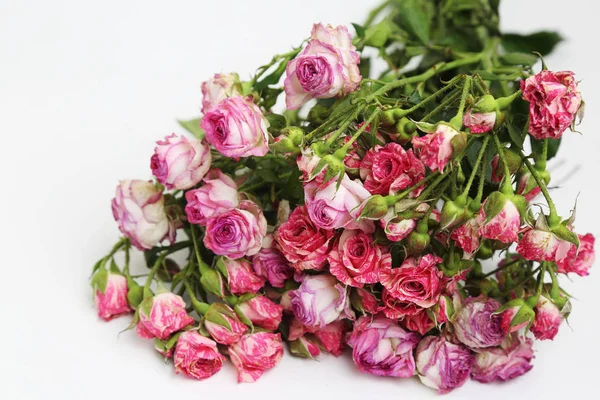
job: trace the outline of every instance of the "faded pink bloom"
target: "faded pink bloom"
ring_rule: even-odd
[[[590,233],[583,235],[578,235],[580,244],[578,249],[573,243],[570,247],[566,257],[562,261],[557,262],[558,272],[567,274],[570,273],[575,273],[580,276],[586,276],[589,274],[589,270],[595,261],[595,249],[594,251],[595,237]]]
[[[559,263],[567,257],[572,245],[570,242],[561,239],[552,232],[533,228],[527,229],[519,241],[516,250],[522,257],[528,260],[539,261],[553,261]]]
[[[511,200],[506,199],[503,208],[494,216],[490,218],[486,218],[486,206],[485,201],[481,208],[478,217],[482,222],[482,224],[479,230],[479,235],[485,238],[496,240],[505,243],[512,243],[518,241],[518,234],[520,230],[520,224],[521,218],[520,213],[516,205]]]
[[[464,304],[457,310],[453,320],[454,331],[457,339],[470,348],[482,348],[496,346],[504,341],[505,335],[501,325],[501,315],[494,313],[500,308],[500,304],[496,300],[479,298],[468,298]]]
[[[534,353],[532,349],[532,340],[528,338],[520,339],[517,335],[513,335],[506,340],[501,347],[496,347],[479,350],[478,349],[472,371],[472,378],[477,381],[484,383],[495,381],[506,381],[515,378],[524,374],[532,368],[531,361],[534,357]]]
[[[422,162],[432,171],[436,171],[443,172],[446,165],[453,156],[454,150],[453,139],[460,133],[447,124],[438,124],[435,132],[426,135],[422,137],[417,136],[413,137],[411,141],[414,151]]]
[[[202,103],[202,113],[205,114],[210,111],[225,98],[242,95],[235,86],[239,79],[238,75],[234,73],[227,73],[225,74],[216,74],[210,79],[202,83],[201,87],[203,96]]]
[[[496,121],[496,112],[488,112],[484,113],[478,112],[474,112],[471,108],[463,115],[463,125],[467,128],[469,128],[472,134],[480,134],[485,133],[493,129]]]
[[[479,233],[483,220],[480,212],[478,215],[465,221],[465,222],[454,230],[451,235],[451,239],[455,241],[457,246],[461,248],[464,252],[463,257],[467,259],[472,258],[473,254],[478,250],[480,243],[479,239],[480,239]]]
[[[241,322],[232,309],[225,305],[222,306],[226,308],[226,312],[220,312],[219,315],[228,323],[224,326],[222,321],[216,320],[216,322],[211,320],[210,316],[204,319],[204,326],[213,339],[218,343],[225,345],[231,345],[239,340],[242,335],[247,332],[248,328],[245,324]]]
[[[333,276],[325,274],[319,275],[305,275],[299,288],[290,293],[293,314],[302,324],[308,327],[319,327],[323,328],[328,324],[335,321],[349,312],[347,294],[345,289]]]
[[[266,279],[255,274],[251,263],[247,260],[243,258],[237,259],[222,258],[223,264],[225,269],[229,290],[232,294],[237,295],[248,293],[256,293],[264,286]]]
[[[131,312],[131,309],[128,303],[127,296],[127,280],[125,276],[109,272],[107,276],[106,284],[104,288],[96,288],[95,300],[98,311],[98,316],[104,320],[108,321],[114,318]]]
[[[150,335],[159,339],[164,340],[172,334],[193,323],[194,319],[187,314],[185,301],[179,296],[169,292],[158,294],[151,298],[144,300],[140,306],[139,313],[138,334],[141,331],[140,337],[146,337]]]
[[[191,378],[201,380],[208,378],[218,372],[221,368],[225,359],[218,351],[217,345],[214,341],[199,334],[196,330],[181,333],[178,339],[174,356],[174,367],[177,374],[181,373]]]
[[[235,182],[227,175],[223,173],[218,169],[213,169],[208,172],[203,180],[203,185],[198,189],[187,191],[185,194],[186,202],[185,211],[189,222],[195,224],[206,225],[207,219],[218,215],[226,211],[236,208],[239,203],[239,196]]]
[[[278,288],[283,288],[285,285],[285,281],[293,276],[294,271],[287,259],[277,248],[273,239],[273,235],[269,234],[263,240],[263,246],[259,252],[252,257],[252,265],[256,274],[268,280],[271,286]]]
[[[256,333],[244,335],[238,342],[229,347],[229,354],[232,362],[238,372],[238,382],[255,382],[266,371],[275,367],[279,362],[283,355],[283,346],[280,335],[267,332],[256,332]]]
[[[281,322],[283,310],[283,306],[275,303],[262,295],[258,295],[238,305],[239,310],[251,321],[253,325],[272,331],[276,331]]]
[[[538,340],[553,340],[558,332],[564,318],[561,312],[555,304],[553,304],[551,300],[541,295],[535,308],[535,318],[531,327],[531,331]]]

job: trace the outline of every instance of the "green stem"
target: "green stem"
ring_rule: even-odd
[[[425,122],[432,117],[436,115],[456,100],[461,94],[461,93],[457,87],[457,91],[452,93],[445,99],[435,108],[421,119],[421,122]]]
[[[537,184],[540,188],[548,204],[550,210],[550,214],[548,220],[550,227],[554,227],[560,220],[554,203],[550,195],[544,182],[539,175],[535,168],[523,153],[521,151],[521,156],[526,166],[534,178]]]
[[[488,143],[489,143],[490,135],[486,135],[482,144],[482,146],[478,154],[475,165],[473,166],[473,170],[465,187],[463,191],[463,196],[467,196],[474,180],[485,153]]]
[[[129,276],[130,255],[131,243],[128,241],[125,247],[125,257],[124,272],[125,276]]]
[[[372,10],[370,11],[364,24],[363,27],[366,28],[370,26],[378,15],[392,2],[389,0],[387,0]]]
[[[185,278],[183,278],[183,282],[186,290],[194,308],[200,315],[205,315],[209,309],[210,305],[204,302],[200,302],[195,296],[195,292],[188,280]]]
[[[458,80],[464,79],[464,75],[459,75],[450,80],[445,86],[428,96],[420,102],[414,106],[408,109],[402,110],[402,115],[398,114],[397,117],[402,117],[408,115],[436,98],[441,94],[452,88]]]
[[[476,197],[472,203],[472,209],[475,208],[474,212],[476,212],[480,207],[483,195],[483,191],[485,184],[486,175],[487,167],[487,154],[484,153],[484,156],[482,162],[482,168],[480,172],[480,178]]]
[[[515,264],[521,260],[520,257],[519,259],[508,262],[497,268],[483,275],[483,278],[486,278],[493,275],[498,272]]]
[[[471,88],[471,84],[472,78],[467,75],[464,82],[463,89],[459,106],[457,113],[449,122],[452,126],[458,130],[462,129],[462,121],[467,98]]]
[[[333,154],[340,155],[342,156],[337,158],[343,160],[351,146],[370,125],[375,118],[381,113],[381,109],[377,108],[350,139],[350,140],[345,143],[341,148]]]
[[[334,126],[344,120],[350,113],[354,111],[353,106],[351,106],[329,119],[309,133],[304,137],[307,142],[319,133],[326,132],[329,128]]]
[[[194,246],[195,253],[198,265],[202,265],[202,261],[199,249],[195,232],[195,226],[192,224],[190,224],[190,228],[192,241]]]
[[[532,308],[536,306],[537,303],[542,292],[542,291],[544,284],[544,277],[547,270],[548,265],[547,262],[542,262],[541,266],[541,270],[538,276],[538,281],[536,293],[532,296],[527,299],[526,301],[528,305]]]
[[[420,186],[426,183],[430,180],[439,175],[439,172],[435,172],[410,187],[395,195],[389,195],[385,197],[386,200],[389,207],[393,206],[396,202],[402,199],[408,195],[414,190]]]
[[[159,267],[163,264],[164,260],[168,254],[169,253],[165,252],[161,254],[160,255],[151,269],[147,277],[146,282],[144,286],[144,292],[147,292],[150,288],[150,286],[155,275],[158,270]]]
[[[447,176],[448,170],[444,173],[439,175],[436,180],[431,183],[417,198],[422,199],[427,198],[434,188],[442,182]]]
[[[340,126],[327,140],[324,144],[328,147],[332,145],[338,138],[348,127],[358,116],[364,108],[363,106],[358,106],[355,110]]]
[[[539,168],[540,170],[544,170],[546,169],[546,165],[548,152],[548,148],[549,138],[548,140],[547,138],[543,140],[542,148],[542,152],[540,156],[538,158],[534,153],[535,166]]]
[[[507,161],[505,155],[504,150],[497,135],[492,132],[493,137],[497,148],[501,163],[503,164],[504,170],[505,175],[503,183],[502,192],[507,195],[513,194],[514,192],[512,186],[511,180],[511,176]]]

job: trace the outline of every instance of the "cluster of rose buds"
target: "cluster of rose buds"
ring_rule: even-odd
[[[353,40],[346,27],[315,24],[306,46],[273,60],[280,74],[286,73],[283,88],[274,89],[257,78],[243,83],[237,74],[218,74],[203,84],[201,132],[196,138],[173,134],[158,142],[150,163],[155,182],[132,180],[120,182],[111,209],[124,237],[94,268],[93,284],[99,316],[105,320],[135,312],[131,326],[141,338],[153,339],[156,350],[173,364],[176,372],[200,380],[214,375],[228,358],[238,371],[238,382],[253,382],[280,361],[286,342],[292,355],[316,359],[324,352],[339,356],[348,347],[358,371],[375,375],[402,378],[418,376],[424,384],[445,394],[471,378],[479,382],[506,381],[531,370],[533,338],[552,340],[570,311],[569,296],[558,286],[561,274],[587,275],[594,258],[594,236],[574,233],[574,218],[560,218],[547,190],[549,147],[573,122],[582,102],[573,73],[544,71],[506,86],[504,96],[493,96],[490,83],[477,74],[457,73],[435,90],[416,88],[416,101],[398,92],[411,82],[425,82],[437,73],[484,62],[482,53],[432,67],[431,73],[378,81],[360,78],[358,46],[383,46],[389,39],[381,24],[363,39]],[[144,252],[150,270],[143,282],[129,273],[129,252],[132,246]],[[273,113],[269,89],[286,95],[287,116]],[[529,118],[515,136],[515,104],[529,105]],[[534,215],[531,206],[542,193],[549,206],[549,214]],[[183,250],[188,252],[186,264],[179,266],[168,255]],[[316,99],[304,121],[293,111]],[[526,156],[523,143],[527,138],[542,151]],[[123,269],[113,259],[118,251],[126,253]]]

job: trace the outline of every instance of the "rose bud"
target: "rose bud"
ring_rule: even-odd
[[[409,332],[400,327],[396,322],[381,316],[372,317],[365,316],[358,319],[347,343],[353,348],[352,356],[355,364],[359,371],[380,376],[388,376],[404,378],[413,376],[415,371],[415,363],[413,355],[413,350],[419,342],[421,336],[413,332]]]
[[[231,345],[239,340],[242,335],[247,332],[248,328],[245,324],[241,322],[233,310],[223,303],[212,303],[208,311],[204,316],[204,326],[213,339],[218,343],[225,345]]]
[[[293,314],[302,324],[308,327],[319,327],[323,328],[328,324],[343,316],[343,313],[347,311],[348,303],[347,295],[344,287],[331,275],[324,274],[320,275],[305,275],[299,288],[290,293]]]
[[[534,357],[534,353],[532,349],[532,340],[528,338],[520,339],[516,334],[507,338],[501,347],[490,348],[478,350],[475,359],[472,371],[472,378],[477,381],[484,383],[495,381],[504,381],[512,379],[522,375],[529,371],[533,367],[530,363]]]
[[[522,257],[528,260],[539,261],[553,261],[559,263],[566,259],[573,244],[566,240],[562,239],[557,235],[549,230],[533,228],[528,228],[519,241],[516,250]]]
[[[220,370],[225,359],[219,352],[217,348],[217,344],[212,340],[203,336],[194,330],[181,333],[177,342],[173,363],[177,374],[181,373],[191,378],[202,380],[210,377]]]
[[[201,125],[206,134],[206,140],[222,155],[236,159],[241,157],[258,156],[263,156],[269,152],[267,130],[268,122],[257,105],[242,96],[234,96],[223,100],[202,118]]]
[[[417,225],[415,230],[410,233],[406,239],[406,249],[408,255],[416,256],[422,254],[426,250],[430,243],[431,239],[428,233],[428,224],[426,220],[421,220]]]
[[[131,240],[131,244],[140,250],[148,250],[155,246],[167,236],[169,229],[169,223],[165,210],[163,193],[150,182],[141,180],[123,180],[117,185],[116,195],[112,202],[112,212],[121,232]]]
[[[131,312],[127,297],[128,291],[127,278],[122,275],[101,269],[93,276],[92,285],[95,290],[95,302],[98,309],[98,316],[104,320],[108,321],[114,318]]]
[[[283,306],[275,303],[260,294],[248,300],[236,305],[237,312],[241,314],[254,325],[270,331],[276,331],[281,322],[283,310]]]
[[[465,142],[464,134],[457,131],[449,125],[441,123],[436,125],[436,130],[422,137],[415,136],[411,141],[415,152],[423,164],[425,164],[433,172],[437,171],[442,172],[455,153],[460,152],[464,148]]]
[[[210,79],[202,83],[201,87],[203,96],[202,103],[202,113],[205,114],[212,110],[219,103],[226,98],[241,95],[237,87],[239,84],[239,78],[237,74],[233,73],[226,74],[216,74]]]
[[[396,143],[389,143],[384,146],[377,145],[367,152],[360,165],[360,174],[361,178],[364,182],[364,187],[372,194],[379,194],[384,196],[397,193],[416,184],[425,177],[425,168],[423,164],[415,155],[412,150],[405,151],[403,147]],[[422,191],[424,186],[420,186],[410,193],[411,198],[417,197]]]
[[[471,259],[474,253],[476,253],[480,246],[479,237],[479,233],[483,220],[480,215],[480,212],[474,217],[469,219],[452,231],[451,239],[455,241],[456,245],[463,250],[463,257],[466,259]]]
[[[378,301],[376,296],[370,292],[364,289],[360,288],[354,288],[351,293],[350,299],[352,307],[363,314],[376,314],[383,310],[384,307],[378,304]]]
[[[206,225],[207,219],[218,215],[224,212],[238,207],[239,201],[239,196],[235,182],[227,175],[223,173],[218,169],[213,169],[208,172],[204,178],[202,187],[198,189],[187,191],[185,194],[186,202],[185,211],[189,222],[195,224]]]
[[[437,303],[442,289],[442,272],[438,270],[437,265],[442,262],[442,259],[431,254],[416,259],[412,257],[405,260],[399,268],[395,268],[381,272],[380,283],[388,290],[389,294],[399,300],[412,302],[421,307],[426,308],[430,307]]]
[[[200,140],[194,139],[189,139],[184,136],[177,136],[174,132],[171,136],[166,136],[164,140],[157,141],[157,146],[151,159],[151,166],[152,172],[159,182],[164,185],[167,189],[178,189],[182,190],[191,188],[202,180],[210,167],[211,161],[211,154],[208,144]]]
[[[329,256],[330,273],[344,284],[355,287],[361,287],[365,284],[378,283],[380,271],[391,269],[392,260],[388,248],[385,246],[374,244],[374,240],[372,236],[361,231],[345,230],[334,246]]]
[[[276,247],[273,239],[273,235],[269,234],[263,240],[261,250],[252,257],[252,265],[255,273],[260,276],[268,280],[271,286],[278,288],[283,288],[285,285],[285,281],[293,276],[293,269],[288,261],[285,257]]]
[[[321,352],[319,345],[310,339],[305,336],[302,336],[297,339],[289,342],[289,349],[291,354],[300,357],[313,359],[319,356]]]
[[[564,319],[563,315],[556,305],[550,300],[544,296],[540,296],[537,304],[534,310],[535,312],[535,318],[531,327],[531,331],[538,340],[553,340],[559,330],[561,324]]]
[[[275,367],[279,362],[283,355],[283,346],[280,335],[267,332],[258,332],[251,334],[247,334],[229,348],[229,354],[232,362],[238,372],[238,382],[254,382],[266,371]]]
[[[461,386],[468,380],[474,361],[474,356],[467,348],[460,344],[453,343],[440,336],[426,336],[419,343],[416,350],[416,365],[418,374],[420,379],[423,384],[431,388],[436,389],[442,394],[447,393],[456,388]]]
[[[390,208],[384,217],[379,222],[380,226],[383,228],[388,240],[396,242],[403,240],[415,229],[417,223],[415,219],[410,218],[406,219],[401,216],[396,214],[393,208]]]
[[[148,337],[143,335],[147,334],[162,340],[164,340],[172,334],[193,323],[194,319],[187,314],[186,309],[186,304],[182,297],[169,292],[165,292],[146,299],[140,304],[139,313],[138,334],[142,330],[142,337]]]
[[[296,57],[287,64],[284,85],[287,109],[294,110],[299,108],[312,98],[330,98],[345,95],[357,89],[361,79],[358,67],[360,59],[347,28],[343,26],[332,27],[332,25],[314,24],[310,40],[308,44]]]
[[[455,226],[463,222],[466,218],[471,217],[467,205],[467,196],[461,195],[453,200],[445,201],[440,214],[440,223],[439,230],[444,230]]]
[[[344,338],[346,337],[347,329],[346,321],[340,320],[331,323],[322,328],[314,330],[312,333],[318,340],[321,345],[323,350],[337,357],[341,355],[346,347]]]
[[[595,250],[594,252],[595,237],[590,233],[583,235],[578,235],[580,245],[578,247],[572,244],[571,245],[566,257],[562,261],[557,262],[558,272],[566,274],[570,273],[574,273],[580,276],[586,276],[589,274],[589,270],[593,264],[595,259]]]
[[[498,311],[501,318],[500,322],[502,331],[507,334],[516,332],[531,324],[535,317],[535,314],[532,308],[522,299],[513,299],[502,306]]]
[[[256,293],[264,286],[266,279],[255,274],[251,263],[247,260],[243,258],[235,259],[229,259],[225,257],[219,257],[217,260],[216,266],[226,278],[229,290],[233,295],[241,295],[247,293]]]
[[[490,131],[494,128],[496,121],[496,111],[488,112],[476,112],[472,109],[469,109],[464,115],[463,120],[463,125],[470,130],[470,134],[480,134],[485,133]]]
[[[261,209],[251,201],[246,200],[239,203],[238,208],[230,210],[208,220],[204,240],[204,245],[215,253],[233,259],[254,255],[260,250],[262,241],[266,234],[267,223]]]
[[[553,72],[546,69],[520,83],[523,94],[523,98],[530,103],[529,108],[529,132],[535,139],[558,139],[572,123],[581,105],[582,101],[573,72],[567,71]]]
[[[505,158],[506,158],[510,174],[513,175],[518,171],[520,166],[521,166],[522,160],[519,153],[516,152],[510,148],[504,148],[503,150]],[[491,164],[492,169],[491,180],[493,182],[501,182],[504,177],[505,171],[504,165],[498,153],[493,158]]]
[[[387,200],[383,196],[379,195],[374,195],[365,200],[360,206],[359,211],[359,218],[362,218],[374,220],[378,220],[386,216],[389,208]]]
[[[419,312],[413,315],[408,315],[401,320],[401,325],[410,331],[417,332],[424,335],[436,326],[435,321],[431,319],[431,318],[427,309],[420,309]]]
[[[527,168],[522,168],[519,177],[518,177],[516,193],[524,196],[528,203],[530,202],[537,196],[541,193],[541,189],[538,185],[537,182],[531,173]],[[543,182],[548,185],[550,181],[550,174],[544,169],[540,171],[535,164],[534,167]]]
[[[471,348],[482,348],[496,346],[503,342],[505,336],[501,324],[501,316],[495,313],[500,308],[500,304],[496,300],[480,297],[478,298],[469,298],[461,307],[456,310],[453,321],[453,325],[456,337],[462,343]]]
[[[520,208],[524,208],[526,203],[524,198],[517,195],[509,197],[499,192],[493,192],[488,197],[483,204],[479,213],[479,218],[482,222],[482,226],[479,230],[479,235],[485,238],[497,240],[503,243],[510,243],[518,241],[518,235],[520,228],[521,217]]]

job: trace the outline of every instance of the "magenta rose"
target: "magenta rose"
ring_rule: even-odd
[[[382,311],[385,316],[391,319],[401,319],[407,316],[418,314],[423,308],[414,303],[410,301],[400,300],[395,297],[384,287],[381,297],[384,307]]]
[[[580,244],[578,248],[572,243],[565,258],[558,262],[557,261],[558,272],[567,274],[570,273],[574,273],[580,276],[586,276],[589,274],[589,270],[595,261],[595,250],[594,252],[595,237],[590,233],[583,235],[578,235]]]
[[[401,322],[401,325],[410,331],[419,333],[422,335],[424,335],[436,326],[435,322],[429,315],[428,310],[422,308],[419,312],[413,315],[408,315],[403,318]]]
[[[360,82],[361,78],[358,66],[360,59],[347,28],[343,26],[332,27],[332,25],[314,24],[311,36],[307,46],[292,60],[287,64],[284,85],[286,96],[286,107],[291,110],[299,108],[312,98],[330,98],[347,94],[355,90]]]
[[[552,232],[539,229],[531,228],[526,230],[522,237],[519,241],[516,250],[522,257],[528,260],[539,261],[553,261],[559,263],[566,259],[573,245],[568,241],[561,239]]]
[[[333,276],[325,274],[319,275],[305,275],[299,288],[290,293],[293,314],[302,324],[308,327],[323,327],[348,313],[348,302],[346,290]]]
[[[203,180],[203,185],[198,189],[187,191],[185,194],[186,202],[185,211],[189,222],[195,224],[206,225],[208,218],[216,216],[224,212],[238,207],[239,201],[239,196],[235,182],[227,175],[223,173],[218,169],[213,169],[208,172]]]
[[[366,313],[372,314],[376,314],[383,310],[385,306],[380,305],[378,299],[374,294],[367,290],[360,288],[354,288],[353,291],[355,296],[352,301],[354,305],[356,301],[359,305],[358,309],[362,309]]]
[[[469,298],[456,312],[452,322],[457,339],[470,348],[479,348],[492,347],[501,344],[505,337],[505,334],[502,328],[502,316],[496,313],[500,307],[499,303],[492,299],[480,298]]]
[[[328,324],[323,328],[316,329],[312,333],[318,340],[324,351],[325,351],[337,357],[342,354],[346,346],[345,338],[347,331],[347,326],[346,322],[342,320],[338,320]]]
[[[530,103],[529,108],[530,121],[529,126],[529,132],[535,139],[558,139],[572,123],[581,105],[582,101],[573,72],[569,71],[551,72],[553,71],[544,70],[520,83],[523,94],[523,98]]]
[[[372,236],[361,231],[344,230],[344,231],[329,255],[330,273],[338,279],[342,283],[350,286],[361,287],[365,284],[378,283],[380,271],[391,269],[392,260],[388,249],[384,246],[375,244]]]
[[[453,343],[440,336],[425,336],[417,346],[416,355],[416,365],[418,374],[422,383],[431,388],[436,389],[442,394],[447,393],[458,387],[462,386],[468,379],[471,372],[475,357],[467,348],[460,344]]]
[[[215,308],[216,316],[212,315],[213,309],[204,317],[204,326],[213,339],[218,343],[225,345],[231,345],[239,340],[243,334],[247,332],[248,328],[245,324],[241,322],[232,309],[224,304],[219,306],[225,308],[221,310]]]
[[[467,128],[469,128],[472,134],[480,134],[485,133],[493,129],[496,122],[496,112],[476,112],[470,108],[464,115],[463,120],[463,125]]]
[[[553,340],[557,333],[564,319],[563,315],[556,305],[550,300],[544,296],[540,296],[537,304],[535,308],[535,318],[531,326],[531,331],[538,340]]]
[[[195,139],[189,139],[184,136],[178,136],[174,133],[163,140],[156,141],[157,145],[151,158],[151,166],[152,172],[159,182],[164,185],[167,189],[178,189],[182,190],[191,188],[202,180],[210,167],[211,161],[211,154],[208,144],[202,141]]]
[[[229,259],[224,257],[219,259],[217,264],[226,277],[228,284],[229,291],[235,295],[241,295],[247,293],[256,293],[264,286],[266,279],[257,275],[254,271],[250,262],[244,258],[236,259]]]
[[[212,110],[215,107],[225,98],[242,95],[237,88],[239,81],[238,75],[234,73],[227,73],[225,74],[216,74],[210,79],[202,83],[201,89],[203,94],[202,103],[202,113],[205,114]]]
[[[484,220],[481,217],[481,212],[478,215],[465,221],[462,225],[454,229],[450,237],[454,240],[457,246],[463,250],[463,258],[470,259],[480,246],[479,236],[480,229]]]
[[[252,264],[255,274],[264,278],[275,288],[283,288],[285,285],[285,281],[292,277],[294,271],[287,259],[276,247],[273,239],[273,235],[268,234],[263,241],[263,246],[259,252],[252,257]]]
[[[387,238],[391,241],[398,242],[406,238],[416,227],[416,220],[411,218],[407,219],[397,215],[393,208],[389,208],[385,216],[379,220],[379,225],[383,228]]]
[[[107,321],[124,314],[130,313],[131,309],[128,303],[127,296],[128,290],[126,277],[122,275],[109,272],[106,275],[106,282],[100,282],[96,288],[95,301],[98,310],[98,316],[104,320]]]
[[[495,381],[506,381],[515,378],[524,374],[532,368],[531,361],[534,357],[534,353],[532,349],[532,340],[528,338],[520,339],[517,335],[513,335],[506,340],[501,347],[497,347],[478,350],[475,359],[472,371],[472,378],[477,381],[484,383]]]
[[[333,243],[334,232],[317,227],[310,218],[306,206],[298,206],[292,212],[288,220],[278,227],[274,234],[274,238],[284,256],[292,265],[294,269],[298,271],[309,270],[321,270],[327,262],[327,258]]]
[[[445,167],[452,157],[455,151],[454,140],[460,135],[458,131],[446,124],[438,124],[435,131],[422,137],[417,136],[413,137],[411,141],[414,151],[422,162],[432,171],[436,171],[443,172]]]
[[[388,271],[382,271],[380,281],[382,285],[386,288],[390,295],[401,301],[411,302],[421,307],[426,308],[430,307],[437,303],[443,287],[442,272],[437,268],[437,264],[441,263],[442,259],[431,254],[428,254],[418,259],[412,257],[405,260],[400,267],[392,269]]]
[[[229,354],[232,362],[238,372],[238,382],[255,382],[266,371],[275,367],[279,362],[283,355],[283,346],[280,334],[265,332],[256,332],[256,333],[244,335],[238,342],[229,347]]]
[[[219,352],[216,343],[212,340],[203,336],[196,331],[185,331],[179,336],[174,354],[174,367],[177,374],[181,373],[191,378],[201,380],[208,378],[218,372],[221,368],[225,359]]]
[[[397,322],[381,316],[364,316],[357,320],[348,342],[353,349],[352,354],[354,362],[360,372],[382,376],[388,376],[404,378],[413,376],[415,371],[415,361],[413,355],[413,350],[420,341],[420,335],[413,332],[409,332],[400,327]]]
[[[239,203],[238,208],[227,211],[208,219],[204,241],[204,245],[215,253],[233,259],[254,255],[260,250],[262,241],[266,234],[267,224],[266,220],[261,210],[257,205],[250,201],[245,200]]]
[[[267,127],[268,123],[258,106],[242,96],[235,96],[223,100],[202,118],[201,125],[206,134],[206,139],[217,151],[225,156],[236,159],[241,157],[258,156],[263,156],[269,152]]]
[[[193,323],[194,319],[187,314],[185,301],[179,296],[169,292],[158,294],[151,298],[144,300],[140,305],[139,312],[138,333],[143,337],[155,337],[163,341],[172,334]]]
[[[519,210],[513,201],[506,199],[502,208],[497,214],[490,218],[486,216],[486,212],[489,212],[486,206],[487,200],[481,207],[479,214],[479,219],[483,222],[479,230],[479,236],[490,239],[497,240],[504,243],[512,243],[518,241],[518,234],[520,230],[520,226],[521,218]]]
[[[254,325],[270,331],[276,331],[281,322],[283,310],[283,306],[275,303],[262,295],[257,295],[251,299],[238,304],[238,308],[252,323]]]
[[[117,188],[115,197],[112,201],[112,212],[121,232],[131,240],[132,245],[141,250],[149,250],[166,237],[169,232],[169,223],[165,209],[163,193],[150,182],[141,180],[125,180],[120,182]]]
[[[424,178],[425,174],[425,169],[423,164],[415,155],[412,150],[405,151],[403,147],[396,143],[389,143],[384,146],[376,146],[367,152],[360,165],[360,175],[364,182],[364,187],[372,194],[379,194],[384,195],[395,194],[400,191],[416,184]],[[422,185],[411,192],[411,197],[415,197],[419,195],[423,189]]]

